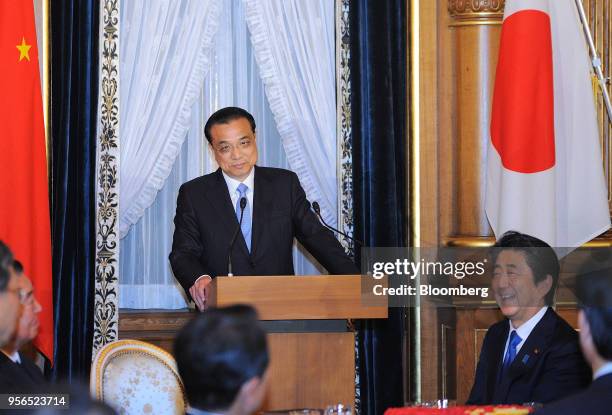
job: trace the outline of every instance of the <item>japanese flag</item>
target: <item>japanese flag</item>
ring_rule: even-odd
[[[578,247],[610,228],[607,190],[604,178],[588,51],[574,0],[506,0],[491,117],[491,139],[489,143],[487,164],[486,213],[497,238],[507,230],[514,230],[532,235],[545,241],[554,247]]]

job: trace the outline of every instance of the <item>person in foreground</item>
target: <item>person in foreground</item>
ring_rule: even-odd
[[[16,329],[8,343],[0,349],[0,389],[6,392],[17,392],[22,393],[28,391],[35,392],[47,384],[41,371],[30,359],[18,352],[20,348],[31,341],[37,336],[39,327],[38,315],[42,308],[36,299],[31,281],[23,272],[23,268],[20,262],[14,261],[12,268],[17,278],[21,295],[21,312],[18,318]]]
[[[12,270],[13,256],[7,245],[0,241],[0,347],[2,347],[8,342],[14,331],[19,311],[19,291],[17,279]]]
[[[252,414],[260,408],[266,393],[266,371],[269,361],[266,333],[258,321],[256,311],[251,307],[243,304],[224,308],[211,308],[191,321],[181,330],[174,343],[174,354],[190,407],[186,413],[193,415],[217,414],[238,415]]]
[[[551,404],[536,412],[539,415],[576,415],[580,414],[601,415],[612,413],[612,268],[593,272],[579,277],[577,285],[577,294],[580,304],[580,309],[578,317],[580,344],[582,350],[593,371],[593,381],[588,389],[584,391]]]
[[[172,249],[169,258],[175,277],[201,310],[206,308],[209,283],[215,276],[228,274],[228,259],[231,251],[233,275],[294,275],[292,251],[294,237],[332,274],[358,274],[359,270],[347,256],[332,232],[323,226],[312,211],[296,174],[287,170],[257,166],[256,126],[252,115],[242,108],[228,107],[219,110],[210,117],[205,126],[205,134],[220,168],[215,172],[195,179],[181,185],[178,195]],[[239,220],[242,215],[242,223],[239,229]],[[233,234],[237,237],[232,244]]]
[[[590,371],[581,354],[576,331],[551,308],[559,276],[559,262],[554,250],[546,243],[531,236],[511,231],[504,234],[494,246],[493,253],[494,274],[492,280],[492,289],[497,303],[505,319],[491,326],[484,339],[472,389],[467,404],[477,405],[490,404],[521,404],[529,402],[546,403],[554,401],[579,391],[587,386],[590,378]]]

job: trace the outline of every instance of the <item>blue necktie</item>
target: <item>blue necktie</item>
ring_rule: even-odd
[[[517,332],[513,330],[510,335],[510,338],[507,351],[504,358],[502,370],[502,377],[506,373],[516,356],[516,348],[522,339],[517,333]]]
[[[247,201],[244,211],[241,226],[241,230],[245,240],[247,247],[250,253],[251,247],[251,216],[249,207],[248,202],[248,198],[246,198],[246,194],[248,187],[244,183],[240,183],[237,189],[239,196],[235,206],[236,211],[237,219],[240,220],[241,209],[240,208],[240,200],[244,197]]]

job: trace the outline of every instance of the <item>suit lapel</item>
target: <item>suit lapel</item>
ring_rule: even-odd
[[[20,366],[7,357],[4,353],[0,352],[0,376],[5,378],[5,381],[11,384],[15,387],[30,387],[36,385],[35,379],[26,370],[24,365]]]
[[[612,373],[609,374],[605,375],[604,375],[592,381],[591,388],[596,390],[600,390],[608,392],[612,389]]]
[[[214,207],[227,232],[229,240],[239,225],[238,219],[236,216],[235,209],[232,204],[227,185],[220,168],[215,172],[216,178],[213,187],[206,192],[204,192],[204,195]],[[238,233],[235,244],[242,250],[245,255],[248,255],[248,250],[243,236],[241,232]]]
[[[21,360],[21,365],[24,370],[32,380],[34,383],[39,384],[44,383],[45,381],[44,377],[41,371],[35,363],[28,358],[20,354]]]
[[[489,355],[488,372],[487,379],[491,380],[486,386],[489,392],[487,395],[489,401],[495,401],[496,396],[500,393],[500,378],[501,367],[503,363],[504,348],[508,337],[509,329],[509,323],[507,320],[501,327],[503,331],[494,335],[492,341],[491,354]]]
[[[554,311],[549,307],[544,316],[533,329],[513,361],[508,370],[508,374],[502,380],[500,393],[501,391],[504,401],[507,397],[510,387],[515,380],[532,370],[542,355],[543,351],[548,347],[549,340],[554,332],[555,324]]]
[[[255,167],[254,187],[252,227],[251,255],[254,255],[261,241],[262,232],[272,205],[272,201],[274,196],[273,191],[266,183],[269,181],[265,174],[265,171],[260,168]]]

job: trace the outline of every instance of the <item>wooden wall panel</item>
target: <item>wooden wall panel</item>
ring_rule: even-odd
[[[612,10],[612,6],[609,0],[582,0],[587,18],[590,23],[590,28],[597,51],[602,61],[602,68],[604,76],[608,79],[608,91],[611,92],[611,85],[609,80],[611,75],[612,61],[612,55],[610,52],[610,41],[612,37],[612,24],[610,20]],[[609,203],[610,203],[612,192],[612,169],[611,146],[610,139],[612,131],[603,99],[602,93],[596,87],[598,120],[600,128],[600,138],[602,146],[602,153],[604,157],[604,168],[608,187]]]
[[[419,31],[411,36],[418,44],[418,64],[413,58],[412,65],[418,65],[418,70],[411,69],[413,81],[418,84],[412,97],[413,116],[418,122],[418,128],[411,129],[411,160],[417,159],[419,163],[413,163],[412,189],[419,194],[412,198],[413,220],[413,244],[423,247],[435,247],[454,237],[476,238],[489,236],[490,232],[482,206],[484,187],[481,171],[486,149],[490,100],[498,41],[503,1],[474,0],[470,1],[448,0],[414,1],[411,16],[417,16]],[[449,348],[455,323],[447,324],[447,316],[441,318],[437,306],[424,299],[417,313],[420,324],[417,358],[418,364],[413,369],[419,374],[410,378],[419,383],[411,388],[418,390],[410,396],[426,400],[455,395],[456,378],[448,378],[449,368],[454,368],[455,364],[449,364]],[[456,342],[462,341],[455,330]]]

